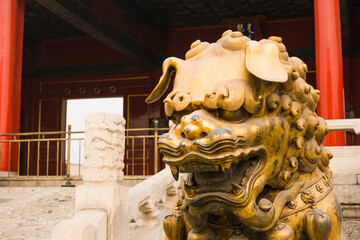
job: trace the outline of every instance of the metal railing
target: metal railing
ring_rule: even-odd
[[[159,161],[157,144],[160,130],[161,131],[167,131],[170,129],[168,128],[158,128],[158,123],[159,123],[156,119],[154,122],[154,128],[141,128],[129,129],[125,129],[126,134],[125,137],[126,141],[131,139],[131,152],[132,152],[131,156],[129,160],[131,159],[131,174],[127,174],[130,175],[135,175],[135,171],[134,167],[135,163],[135,145],[136,147],[135,140],[138,139],[142,139],[142,167],[143,165],[142,171],[142,175],[146,175],[146,139],[154,139],[154,149],[153,151],[154,155],[153,160],[154,158],[154,174],[158,173],[159,171],[158,167],[159,165]],[[131,136],[130,134],[134,133],[145,132],[145,131],[149,132],[153,132],[153,134],[143,135],[137,135]]]
[[[51,155],[54,142],[56,145],[56,150],[55,155],[56,167],[55,174],[50,174],[57,177],[63,174],[63,166],[62,161],[64,150],[64,143],[67,141],[76,140],[71,138],[71,127],[69,127],[69,131],[35,132],[23,133],[1,134],[0,147],[0,168],[3,169],[1,165],[6,164],[6,159],[2,158],[7,157],[7,178],[13,178],[13,173],[15,172],[17,178],[20,178],[20,166],[26,166],[23,176],[31,177],[32,176],[40,177],[49,176],[50,164],[50,153]],[[41,155],[44,145],[46,142],[45,162],[46,165],[45,170],[46,174],[40,173],[41,168],[40,161],[44,159]],[[16,171],[14,171],[14,165],[15,165],[13,153],[17,153]],[[35,160],[36,164],[36,169],[30,167]],[[74,134],[79,132],[72,132]],[[22,163],[19,161],[22,159]]]
[[[69,125],[67,131],[37,132],[22,133],[0,134],[0,170],[0,180],[75,180],[81,180],[81,158],[83,138],[84,131],[72,131]],[[148,160],[152,161],[153,167],[152,172],[155,174],[159,172],[159,159],[157,146],[158,136],[160,131],[166,131],[170,128],[158,128],[158,121],[154,121],[154,128],[147,128],[125,129],[125,135],[127,151],[131,152],[131,156],[127,156],[127,162],[130,167],[127,175],[148,175],[149,171],[146,166]],[[344,119],[342,120],[326,120],[331,131],[353,131],[357,134],[359,134],[360,119]],[[71,164],[71,154],[72,149],[71,142],[78,142],[78,146],[79,156],[77,164]],[[136,172],[134,168],[135,164],[141,164],[142,168],[140,172]],[[141,157],[135,157],[135,151],[141,151]],[[146,151],[153,152],[152,156],[146,155]],[[149,139],[153,139],[153,146],[149,143]],[[346,153],[346,147],[342,148]],[[3,164],[8,165],[4,168]],[[149,134],[142,134],[145,132]]]
[[[69,125],[67,131],[37,132],[22,133],[0,134],[0,168],[3,172],[2,177],[0,174],[0,180],[54,180],[67,180],[67,184],[71,180],[81,180],[81,154],[82,144],[84,140],[83,131],[71,131],[71,125]],[[135,175],[134,165],[135,165],[135,148],[135,139],[142,139],[142,175],[146,175],[146,151],[152,151],[149,144],[145,144],[147,139],[154,139],[153,159],[154,169],[154,174],[158,173],[159,159],[157,145],[159,131],[164,131],[170,128],[158,128],[158,121],[154,120],[154,128],[145,128],[125,129],[125,134],[126,146],[130,145],[132,154],[128,161],[131,161],[131,175]],[[71,143],[77,141],[79,148],[79,156],[77,164],[71,164]],[[78,169],[76,174],[74,174],[74,166]],[[149,132],[149,134],[139,135],[143,132]],[[5,163],[7,166],[5,172],[3,166]],[[127,144],[129,140],[132,144]]]

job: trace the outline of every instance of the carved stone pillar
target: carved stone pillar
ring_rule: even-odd
[[[101,183],[108,182],[117,183],[122,181],[124,174],[123,170],[124,166],[124,156],[125,136],[124,132],[125,120],[120,115],[110,114],[93,114],[86,119],[85,126],[85,136],[84,140],[85,156],[83,179],[85,183]]]
[[[79,239],[89,239],[89,233],[91,229],[94,233],[91,239],[123,240],[128,239],[128,217],[127,194],[127,187],[120,184],[123,179],[125,137],[124,130],[125,122],[122,116],[113,114],[103,114],[92,114],[86,119],[85,130],[85,157],[83,178],[84,184],[76,188],[76,196],[75,207],[77,214],[70,220],[64,221],[57,226],[53,234],[53,238],[70,239],[68,236],[80,235]]]
[[[76,211],[80,211],[84,209],[101,209],[106,211],[107,215],[107,240],[126,239],[128,232],[128,224],[126,203],[127,195],[127,188],[119,183],[123,180],[125,137],[125,120],[119,115],[105,114],[95,114],[91,115],[86,119],[85,126],[85,156],[83,180],[84,180],[84,185],[78,187],[76,193],[76,201],[75,203]]]

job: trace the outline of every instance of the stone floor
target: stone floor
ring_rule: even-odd
[[[71,219],[75,213],[74,209],[75,201],[75,188],[47,187],[0,187],[0,240],[42,240],[51,238],[51,234],[57,223],[64,219]],[[360,196],[360,189],[358,183],[356,185],[347,183],[336,185],[334,190],[337,195],[340,202],[343,203],[343,227],[346,240],[356,240],[360,239],[360,206],[359,202]],[[137,181],[130,181],[129,186],[131,186]],[[358,188],[350,188],[354,186]],[[349,177],[345,179],[348,181]]]
[[[31,240],[50,239],[52,231],[57,223],[64,219],[71,218],[74,214],[75,188],[47,187],[19,187],[15,188],[1,187],[0,190],[0,239],[5,240]]]

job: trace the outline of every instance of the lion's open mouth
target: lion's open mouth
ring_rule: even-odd
[[[267,157],[267,150],[262,146],[245,148],[238,148],[232,152],[223,152],[221,151],[217,154],[205,155],[200,152],[192,152],[180,157],[169,156],[167,151],[162,151],[165,155],[164,160],[170,167],[175,179],[179,178],[179,172],[188,173],[188,178],[181,183],[187,202],[192,205],[199,205],[204,204],[210,201],[219,201],[237,205],[244,203],[248,199],[254,182],[265,165]]]

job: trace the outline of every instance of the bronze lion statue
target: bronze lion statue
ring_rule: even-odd
[[[184,60],[172,56],[163,62],[163,74],[158,84],[146,100],[149,104],[159,99],[167,90],[173,78],[173,89],[164,100],[166,116],[174,123],[170,131],[160,137],[158,146],[175,179],[181,178],[178,203],[173,213],[164,219],[164,228],[167,238],[171,240],[280,239],[308,239],[312,240],[329,239],[343,239],[341,228],[342,210],[332,190],[332,173],[328,166],[332,155],[321,143],[328,132],[326,122],[315,113],[319,97],[319,91],[306,83],[307,65],[298,58],[289,56],[280,37],[272,37],[259,41],[252,41],[241,33],[227,30],[216,43],[209,43],[198,40],[193,43]]]

